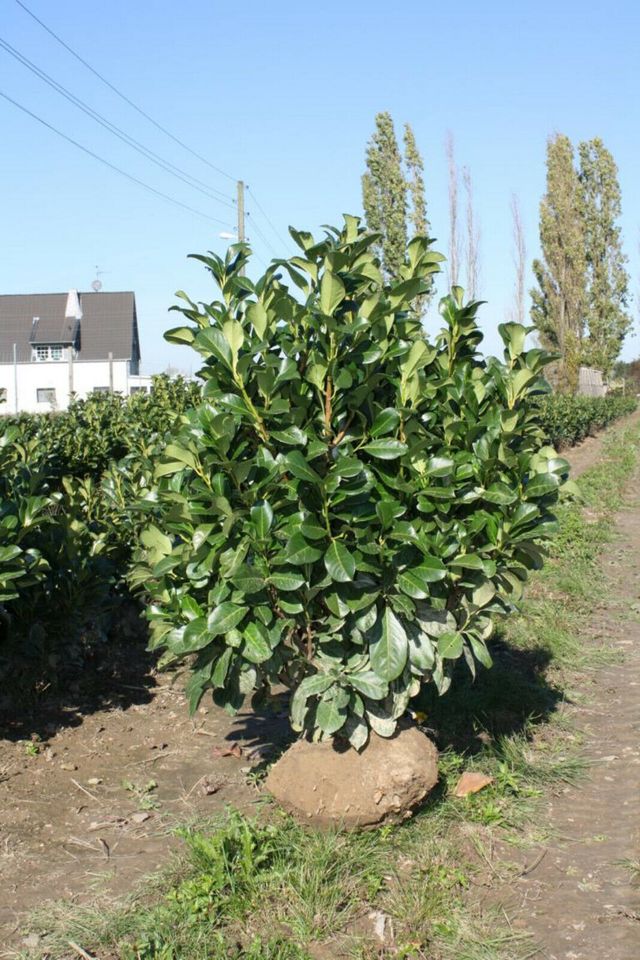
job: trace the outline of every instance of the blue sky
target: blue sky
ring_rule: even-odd
[[[440,249],[447,252],[447,181],[444,141],[449,129],[455,137],[457,161],[470,167],[481,228],[481,294],[489,301],[482,314],[486,350],[498,349],[496,330],[510,306],[514,280],[509,203],[512,192],[520,196],[530,260],[538,251],[537,216],[545,178],[544,159],[547,135],[561,130],[575,142],[600,135],[618,162],[622,190],[624,244],[630,259],[637,335],[640,219],[640,150],[638,46],[640,9],[634,0],[614,0],[606,5],[571,0],[438,4],[409,0],[402,4],[359,0],[313,4],[248,0],[241,4],[204,0],[89,3],[78,0],[23,0],[34,13],[149,114],[231,176],[227,179],[185,152],[116,97],[35,23],[13,0],[0,0],[0,36],[77,96],[163,157],[233,200],[236,177],[248,182],[249,236],[261,261],[291,252],[286,225],[315,230],[361,208],[360,177],[375,112],[389,109],[398,125],[410,121],[424,157],[429,218]],[[9,293],[88,289],[99,264],[105,290],[134,289],[137,297],[145,369],[150,372],[173,364],[189,370],[191,353],[164,343],[161,333],[176,321],[166,313],[180,287],[197,299],[212,298],[214,289],[200,265],[186,260],[187,253],[225,249],[224,227],[152,196],[84,154],[0,98],[3,255],[0,261],[0,292]],[[0,89],[107,160],[206,215],[233,225],[235,212],[174,179],[107,133],[0,49]],[[629,338],[622,355],[629,359],[640,353],[639,337]],[[252,198],[252,192],[274,226],[273,231]],[[437,316],[430,316],[427,327],[437,329]]]

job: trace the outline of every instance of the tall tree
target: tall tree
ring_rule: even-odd
[[[402,168],[402,159],[395,133],[393,119],[388,112],[377,113],[375,120],[376,129],[367,146],[366,157],[367,170],[362,178],[363,202],[368,229],[381,234],[381,241],[377,252],[381,259],[384,272],[390,278],[397,276],[404,261],[407,239],[407,184]]]
[[[465,166],[462,171],[462,178],[466,196],[466,235],[464,248],[466,265],[466,292],[471,299],[475,299],[478,295],[480,272],[480,228],[476,219],[472,179],[469,167]]]
[[[568,136],[557,134],[547,142],[547,168],[546,191],[540,206],[540,238],[543,258],[534,260],[533,269],[537,285],[531,292],[533,302],[531,314],[543,345],[561,353],[554,377],[558,388],[576,392],[585,324],[586,300],[586,265],[584,220],[582,209],[582,190],[574,164],[573,148]]]
[[[406,122],[404,126],[404,158],[401,153],[396,138],[393,121],[388,112],[377,114],[375,119],[376,129],[367,146],[366,157],[366,171],[362,178],[363,203],[367,225],[370,230],[382,234],[376,251],[381,260],[384,273],[388,279],[397,277],[405,259],[407,238],[416,234],[427,235],[429,231],[424,186],[424,165],[411,126]],[[433,295],[435,287],[432,281],[431,291],[415,299],[413,306],[420,314],[424,313]]]
[[[409,124],[405,122],[404,129],[405,162],[407,173],[406,180],[411,201],[410,205],[408,221],[412,228],[412,234],[428,235],[429,227],[427,219],[424,180],[424,166],[422,157],[417,147],[413,130]]]
[[[453,134],[448,131],[445,145],[448,171],[449,232],[448,280],[450,286],[458,285],[459,279],[460,243],[458,233],[458,172],[455,157],[455,151]]]
[[[511,198],[511,207],[513,238],[513,256],[516,275],[513,305],[510,316],[512,321],[525,325],[525,288],[526,260],[527,254],[525,236],[519,200],[514,193]]]
[[[621,199],[617,167],[612,155],[599,138],[578,144],[579,178],[586,259],[586,325],[587,337],[583,350],[585,362],[601,370],[606,377],[611,373],[624,339],[632,324],[632,319],[627,310],[629,298],[629,278],[626,267],[628,259],[622,251],[620,227],[617,222],[621,213]]]

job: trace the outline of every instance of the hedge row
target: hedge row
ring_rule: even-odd
[[[64,676],[67,666],[75,669],[89,652],[123,631],[118,612],[131,596],[127,582],[133,548],[142,529],[157,517],[155,467],[179,418],[199,401],[199,386],[184,381],[158,377],[152,394],[130,397],[96,395],[73,404],[69,411],[48,415],[24,415],[0,419],[0,677],[6,686],[9,674],[23,682],[39,677],[47,685]],[[537,400],[541,422],[550,443],[565,447],[635,408],[635,399],[614,396],[601,399],[548,396]]]
[[[199,397],[199,387],[186,381],[157,377],[151,395],[138,394],[130,398],[98,394],[72,404],[68,411],[46,415],[23,415],[0,419],[0,689],[8,690],[15,684],[36,691],[40,685],[55,686],[113,639],[142,630],[128,614],[131,598],[126,582],[133,547],[154,508],[154,465],[179,417]]]
[[[574,445],[599,429],[618,419],[635,411],[638,405],[636,397],[613,394],[603,397],[572,396],[559,394],[550,394],[537,401],[539,406],[541,424],[545,432],[548,443],[560,449]]]

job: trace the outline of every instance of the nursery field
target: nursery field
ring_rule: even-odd
[[[561,537],[550,566],[533,584],[523,614],[494,652],[495,668],[447,709],[446,698],[428,721],[443,752],[441,787],[426,811],[407,826],[357,836],[308,834],[275,816],[259,795],[261,769],[291,736],[283,716],[243,714],[233,722],[217,707],[205,704],[190,720],[179,681],[157,671],[144,653],[125,658],[108,675],[78,677],[74,695],[46,695],[2,744],[2,918],[5,956],[74,957],[73,943],[97,957],[286,957],[371,956],[507,958],[534,956],[536,939],[589,958],[595,934],[602,938],[598,957],[631,958],[638,903],[634,841],[638,820],[638,752],[633,730],[633,700],[620,692],[640,684],[640,664],[637,659],[640,509],[631,478],[637,475],[638,415],[630,425],[588,441],[569,455],[587,471],[581,483],[587,504],[563,507]],[[248,831],[257,861],[236,897],[216,895],[210,878],[215,852],[201,849],[194,837],[220,836],[220,818],[232,858],[240,827]],[[480,770],[496,778],[487,789],[463,801],[450,795],[461,770]],[[228,803],[250,819],[228,823]],[[141,876],[159,871],[159,879],[140,887]],[[196,834],[176,834],[176,826],[191,825]],[[219,920],[209,923],[213,903]]]
[[[249,250],[240,243],[222,257],[197,255],[215,279],[222,299],[197,304],[181,292],[181,323],[165,336],[199,353],[201,386],[157,377],[151,396],[94,396],[55,416],[7,418],[0,432],[0,791],[3,798],[2,909],[8,956],[118,960],[381,958],[516,960],[561,937],[579,958],[582,940],[602,942],[601,956],[626,960],[637,867],[628,841],[635,811],[630,775],[639,759],[622,687],[635,682],[637,605],[636,512],[617,516],[637,490],[639,429],[635,398],[613,394],[600,399],[554,395],[543,374],[555,356],[527,343],[527,327],[501,323],[502,358],[482,355],[477,302],[465,303],[459,286],[440,301],[441,330],[430,340],[415,302],[429,291],[442,259],[425,236],[410,241],[400,275],[387,279],[357,218],[346,216],[342,230],[328,228],[322,241],[291,229],[302,255],[273,265],[255,283],[245,276]],[[569,478],[571,446],[616,420],[618,424],[580,451],[581,483]],[[588,717],[605,702],[609,711],[594,740]],[[577,919],[560,922],[556,904],[572,899]],[[614,791],[618,802],[615,828],[606,825]],[[583,810],[568,854],[569,820]],[[283,269],[301,294],[281,283]],[[335,772],[323,778],[322,756]]]

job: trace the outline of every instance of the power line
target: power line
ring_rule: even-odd
[[[261,213],[267,223],[279,241],[284,243],[287,247],[290,241],[284,238],[284,237],[274,225],[261,205],[255,195],[255,193],[251,187],[247,185],[247,189],[251,194],[252,198],[255,205]]]
[[[0,47],[62,96],[108,131],[149,160],[173,176],[217,202],[233,209],[233,203],[223,194],[216,190],[211,191],[202,181],[198,180],[185,171],[166,160],[148,148],[100,114],[41,69],[0,36]]]
[[[278,254],[270,240],[268,239],[260,228],[258,224],[252,216],[251,219],[251,229],[256,231],[263,241],[267,247],[274,255],[277,259]],[[247,216],[251,217],[250,211],[248,211]]]
[[[118,167],[67,135],[0,90],[0,96],[12,104],[24,113],[85,153],[149,192],[202,218],[229,228],[232,227],[229,223],[208,215],[160,191]]]
[[[99,79],[126,103],[167,136],[185,150],[215,171],[230,180],[236,181],[236,178],[210,162],[209,160],[190,147],[158,122],[115,86],[93,67],[38,17],[20,0],[16,0],[17,4],[35,21],[87,69]]]

